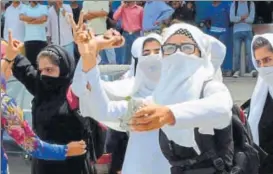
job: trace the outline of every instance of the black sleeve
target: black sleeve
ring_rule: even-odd
[[[33,96],[36,92],[36,86],[37,88],[36,82],[38,74],[38,72],[31,64],[29,60],[25,57],[21,55],[18,55],[15,59],[13,67],[13,74],[26,88]]]

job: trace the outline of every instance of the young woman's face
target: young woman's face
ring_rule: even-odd
[[[159,54],[161,46],[159,42],[154,40],[155,41],[150,41],[145,43],[143,47],[143,51],[142,54],[143,56],[147,56],[152,55]]]
[[[38,63],[39,70],[41,73],[41,75],[49,76],[54,77],[59,77],[60,75],[60,69],[57,65],[53,64],[49,57],[40,57]]]
[[[254,51],[254,54],[256,61],[258,67],[269,67],[273,66],[273,52],[269,49],[267,48],[269,47],[266,46],[259,48]]]
[[[182,52],[189,55],[195,55],[198,57],[200,57],[201,56],[200,51],[198,47],[194,41],[190,38],[184,35],[178,34],[174,34],[176,35],[173,35],[166,41],[162,47],[162,50],[163,56],[167,56],[175,53],[178,51]]]

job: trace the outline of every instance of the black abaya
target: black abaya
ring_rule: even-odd
[[[53,52],[56,56],[56,60],[59,64],[60,72],[60,77],[52,81],[54,83],[46,85],[51,85],[51,88],[46,88],[45,83],[42,79],[39,72],[32,66],[28,59],[22,56],[17,56],[14,63],[13,72],[14,76],[22,83],[24,84],[27,89],[34,97],[32,104],[33,126],[34,130],[41,139],[50,143],[63,144],[67,144],[72,141],[78,141],[84,139],[83,135],[84,129],[80,120],[80,118],[73,114],[68,105],[66,98],[66,92],[72,80],[75,67],[75,62],[73,57],[70,57],[68,53],[60,46],[51,45],[45,48],[45,50]],[[57,161],[33,160],[33,166],[34,174],[88,174],[86,155],[68,158],[64,161]],[[50,81],[47,81],[48,84]]]
[[[261,119],[259,123],[259,131],[260,145],[263,150],[265,150],[268,154],[267,158],[265,160],[261,165],[259,174],[273,174],[273,129],[273,100],[270,94],[268,94],[263,111],[263,113]]]

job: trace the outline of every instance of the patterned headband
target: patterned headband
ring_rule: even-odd
[[[191,33],[186,29],[180,29],[178,30],[174,33],[174,35],[179,34],[179,35],[183,35],[193,40],[195,44],[196,42],[193,37]]]

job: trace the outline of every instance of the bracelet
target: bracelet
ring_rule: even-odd
[[[11,60],[7,58],[1,58],[10,64],[14,62],[15,59]]]

